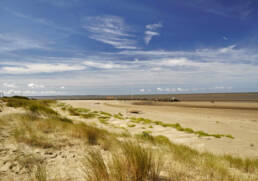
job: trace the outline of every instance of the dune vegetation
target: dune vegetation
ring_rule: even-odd
[[[258,180],[258,159],[245,158],[235,157],[231,155],[217,155],[207,152],[200,152],[184,145],[176,144],[163,135],[153,136],[151,131],[144,131],[138,134],[132,135],[127,128],[116,130],[115,125],[110,129],[106,126],[112,126],[109,120],[120,120],[130,119],[128,126],[131,130],[139,124],[148,126],[157,125],[174,128],[177,130],[201,136],[212,136],[216,138],[225,137],[233,138],[232,136],[224,135],[209,134],[201,131],[195,131],[189,128],[184,128],[179,124],[169,124],[142,118],[125,117],[122,113],[112,114],[105,112],[81,108],[74,108],[68,105],[49,100],[33,100],[23,97],[2,98],[0,108],[2,112],[9,110],[9,113],[3,114],[0,113],[0,140],[1,144],[0,155],[0,178],[4,180],[35,180],[40,181],[55,180],[116,181],[185,181],[189,180],[198,181],[253,181]]]

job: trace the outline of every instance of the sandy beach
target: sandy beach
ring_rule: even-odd
[[[171,103],[153,102],[131,101],[108,101],[80,100],[67,100],[65,101],[61,101],[76,107],[89,108],[93,110],[108,112],[114,114],[121,112],[123,114],[129,117],[133,116],[137,117],[141,117],[168,123],[180,123],[183,127],[187,127],[197,131],[200,130],[214,134],[231,134],[235,139],[224,138],[204,137],[199,137],[195,135],[178,131],[172,128],[166,128],[159,126],[153,125],[153,129],[143,125],[127,129],[133,133],[140,132],[144,130],[151,131],[153,135],[166,135],[171,141],[188,145],[201,151],[208,151],[219,154],[231,154],[243,157],[258,157],[258,103],[254,102],[217,102],[213,103],[209,102],[181,102]],[[115,124],[122,126],[126,125],[122,119],[120,122],[116,120]],[[138,110],[142,112],[139,114],[134,114],[128,112],[131,110]]]

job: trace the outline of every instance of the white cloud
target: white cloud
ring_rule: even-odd
[[[159,33],[151,31],[145,31],[145,35],[144,40],[145,44],[149,44],[151,40],[154,36],[158,36],[159,34]]]
[[[145,26],[146,28],[147,29],[152,30],[156,30],[158,28],[164,27],[163,26],[161,22],[158,23],[154,24],[149,24]]]
[[[59,92],[57,91],[51,90],[47,90],[49,91],[40,91],[39,93],[42,95],[58,95]]]
[[[34,96],[39,96],[54,95],[59,95],[59,92],[58,91],[50,90],[41,91],[33,90],[20,90],[8,89],[10,90],[1,91],[5,94],[4,95],[10,96],[17,95]]]
[[[176,87],[178,88],[161,88],[159,87],[155,89],[157,90],[155,91],[160,92],[167,92],[168,93],[173,92],[171,93],[176,92],[191,92],[198,89],[195,88],[191,89]]]
[[[167,67],[179,66],[188,65],[192,65],[192,66],[196,64],[192,62],[186,58],[182,57],[184,58],[172,58],[162,59],[159,61],[151,61],[150,63],[153,65]]]
[[[15,84],[9,83],[3,83],[3,86],[9,88],[15,88],[17,86]]]
[[[122,69],[127,68],[127,66],[122,64],[116,64],[112,62],[98,62],[88,61],[84,61],[83,64],[89,67],[97,68],[102,69]]]
[[[229,46],[217,48],[206,48],[189,51],[171,51],[159,50],[145,51],[139,50],[133,51],[122,51],[117,53],[117,55],[124,56],[140,56],[145,58],[146,59],[156,59],[157,61],[161,59],[168,58],[174,58],[183,57],[187,58],[196,62],[216,62],[237,63],[249,63],[258,64],[258,53],[257,49],[241,48],[235,48],[238,46],[234,45],[229,45]]]
[[[50,73],[59,72],[72,71],[81,70],[85,69],[85,66],[79,65],[58,64],[26,64],[28,65],[20,66],[4,66],[0,69],[1,71],[1,73],[14,74],[28,74],[45,73]]]
[[[29,83],[27,86],[30,88],[34,89],[35,88],[45,88],[45,86],[43,85],[41,85],[33,83]]]
[[[138,91],[142,92],[145,92],[145,89],[141,89]]]
[[[232,86],[226,86],[228,87],[222,86],[216,86],[209,89],[214,90],[231,90],[232,88]]]
[[[146,44],[148,45],[154,36],[159,36],[160,34],[156,31],[155,30],[164,26],[160,23],[156,23],[158,24],[150,24],[145,26],[146,30],[147,29],[144,33],[145,35],[144,40],[145,44]]]
[[[131,31],[129,27],[127,26],[122,18],[117,16],[100,16],[96,17],[93,17],[87,18],[87,22],[86,20],[87,25],[83,26],[86,29],[90,32],[91,32],[90,38],[103,43],[108,44],[118,49],[137,49],[137,43],[133,38],[133,37],[130,33]]]
[[[221,53],[228,53],[233,51],[233,50],[236,46],[237,45],[233,45],[223,48],[219,49],[218,51]]]
[[[231,91],[247,89],[246,87],[257,88],[258,66],[258,52],[253,49],[242,48],[234,45],[230,45],[225,47],[209,48],[187,51],[166,51],[162,50],[148,51],[123,50],[117,53],[101,53],[83,58],[72,59],[66,58],[50,59],[47,61],[56,63],[44,65],[44,70],[40,69],[40,72],[59,72],[52,67],[58,67],[57,62],[65,62],[66,67],[72,68],[74,65],[79,67],[88,71],[75,71],[70,74],[48,74],[31,76],[23,75],[17,76],[7,75],[7,70],[2,69],[5,67],[20,67],[24,69],[17,71],[21,74],[25,74],[28,69],[30,73],[37,72],[29,63],[24,63],[12,62],[0,62],[0,78],[1,84],[8,83],[19,82],[19,89],[22,84],[27,85],[24,89],[28,88],[27,84],[31,82],[46,86],[49,91],[59,90],[59,94],[88,94],[87,90],[97,88],[104,93],[114,91],[114,93],[119,90],[131,90],[127,87],[134,87],[135,92],[139,93],[142,87],[148,87],[144,90],[147,94],[149,91],[165,93],[174,92],[216,92]],[[65,85],[69,89],[62,90],[60,87]],[[67,68],[59,68],[64,72]],[[8,70],[15,74],[16,70]],[[34,91],[40,91],[37,89],[30,89]],[[165,85],[172,85],[175,87],[170,87]],[[160,88],[158,91],[156,87]],[[101,70],[95,70],[96,68]]]

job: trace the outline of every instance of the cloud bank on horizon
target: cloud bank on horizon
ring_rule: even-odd
[[[2,0],[0,6],[0,91],[8,95],[62,95],[105,94],[192,93],[213,92],[258,92],[258,2],[253,0],[230,0],[226,2],[221,0],[199,1],[190,1],[168,0],[160,1],[148,0],[138,1],[100,0],[92,1],[74,0],[70,1],[62,0],[36,0],[12,1]]]

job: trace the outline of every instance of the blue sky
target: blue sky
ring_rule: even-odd
[[[258,92],[258,0],[187,0],[183,1],[177,0],[93,0],[0,0],[0,90],[7,95],[71,95],[94,94],[139,94],[225,92]]]

